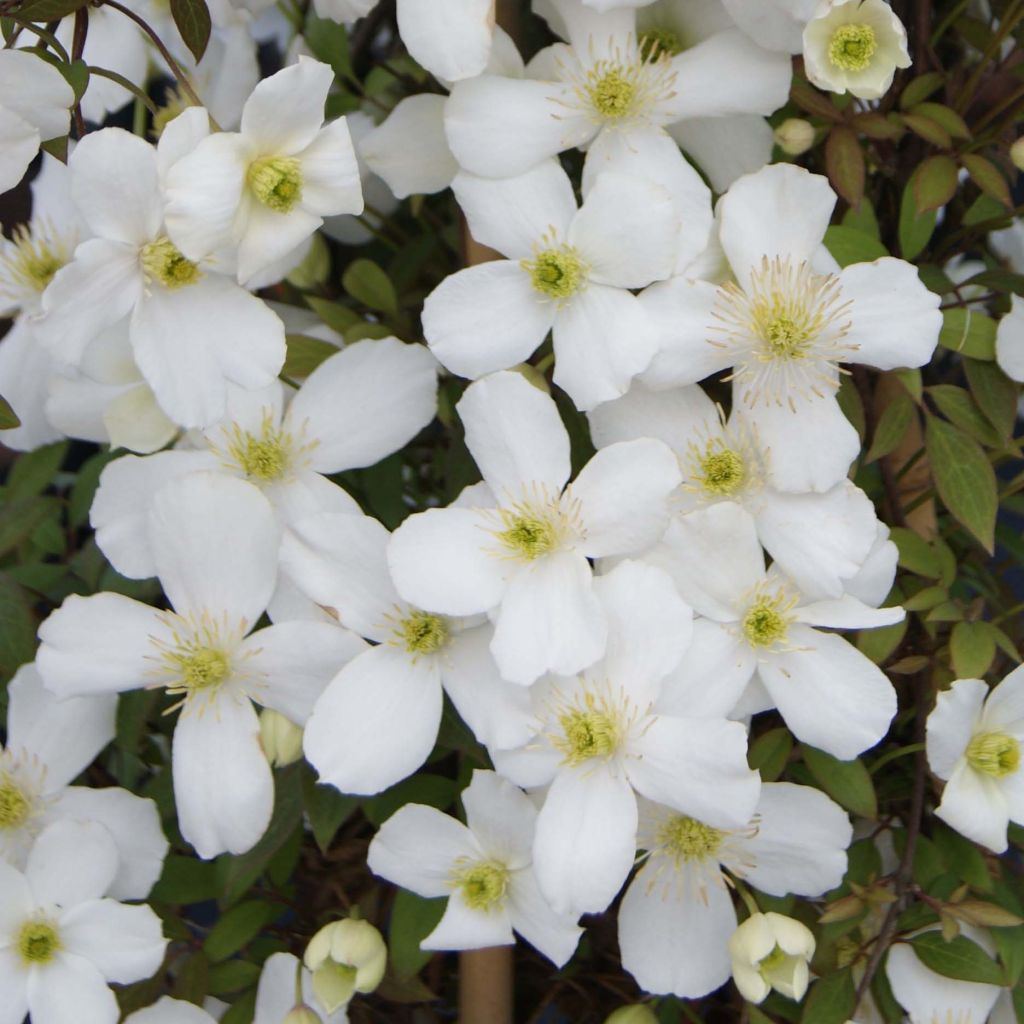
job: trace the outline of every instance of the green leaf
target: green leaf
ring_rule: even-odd
[[[902,116],[904,122],[908,128],[931,145],[943,149],[948,149],[952,147],[952,139],[949,133],[943,125],[929,117],[919,114],[907,113]]]
[[[392,908],[388,936],[389,957],[392,970],[400,979],[413,976],[429,961],[433,953],[419,949],[420,942],[436,927],[444,912],[447,903],[444,898],[426,899],[405,890],[398,890]]]
[[[201,1006],[209,991],[209,961],[203,952],[197,950],[187,956],[177,969],[171,993],[175,998]]]
[[[832,225],[827,229],[824,240],[826,247],[842,268],[858,262],[870,262],[889,255],[887,250],[878,239],[856,228],[842,225]]]
[[[5,554],[29,538],[42,523],[59,515],[60,505],[56,499],[48,497],[27,497],[5,501],[0,509],[0,555]]]
[[[342,278],[342,285],[348,294],[362,304],[371,309],[394,315],[398,312],[397,298],[394,287],[387,275],[378,264],[368,259],[357,259],[348,266]]]
[[[871,776],[861,760],[842,761],[816,748],[801,744],[803,759],[811,774],[824,791],[843,807],[862,817],[873,819],[877,816],[877,802]]]
[[[256,990],[254,989],[234,1000],[231,1006],[220,1019],[220,1024],[252,1024],[255,1014]]]
[[[950,514],[968,530],[991,555],[994,548],[994,533],[998,504],[997,482],[992,466],[979,444],[954,425],[930,415],[926,417],[925,441],[927,454],[937,492]]]
[[[991,934],[999,955],[1007,974],[1007,980],[1010,985],[1016,985],[1020,980],[1024,967],[1024,925],[1013,928],[1001,928],[994,930]]]
[[[976,845],[952,829],[939,822],[934,822],[934,826],[932,838],[936,848],[940,853],[948,870],[954,873],[961,881],[969,883],[972,888],[980,892],[991,893],[993,889],[992,879],[986,863],[985,857]]]
[[[7,479],[7,498],[31,497],[41,493],[52,484],[68,451],[68,442],[63,441],[41,447],[29,452],[22,453],[15,461]]]
[[[223,913],[210,930],[203,944],[203,950],[212,963],[218,963],[226,959],[254,939],[264,928],[278,917],[283,911],[283,907],[260,900],[251,900],[240,903]]]
[[[952,385],[935,385],[926,389],[928,394],[945,417],[980,443],[995,448],[1002,447],[1002,439],[989,421],[983,414],[971,396],[965,389]]]
[[[363,811],[370,823],[379,826],[401,807],[408,803],[419,803],[445,810],[453,804],[460,790],[456,781],[436,775],[421,773],[410,777],[374,797],[363,802]]]
[[[326,853],[338,829],[358,807],[359,802],[357,798],[344,795],[332,786],[317,784],[312,774],[308,773],[304,776],[303,783],[304,806],[313,832],[314,838],[322,853]]]
[[[955,110],[943,104],[931,102],[916,104],[910,113],[924,115],[941,126],[952,138],[971,139],[971,133],[965,121]]]
[[[198,64],[206,50],[211,32],[211,17],[205,0],[170,0],[170,10],[175,24],[185,44],[193,55]]]
[[[337,346],[325,341],[305,335],[288,333],[286,337],[286,359],[281,371],[281,376],[288,379],[305,378],[326,360],[340,351]]]
[[[989,668],[996,654],[996,644],[994,632],[989,623],[982,621],[974,622],[959,622],[953,628],[950,641],[950,650],[954,670],[958,678],[966,679],[982,678]]]
[[[898,231],[900,250],[904,259],[912,260],[922,252],[930,240],[937,221],[937,211],[932,210],[922,214],[918,214],[912,188],[909,183],[902,194]]]
[[[777,728],[764,733],[751,743],[748,753],[748,763],[751,768],[760,772],[763,781],[770,782],[776,781],[782,773],[793,747],[792,736],[786,728]]]
[[[10,678],[19,666],[32,660],[35,655],[37,622],[32,609],[32,602],[27,593],[5,573],[0,573],[0,678]]]
[[[88,86],[90,78],[90,72],[88,64],[83,59],[77,59],[68,64],[63,62],[56,64],[57,68],[74,91],[76,101],[80,101]]]
[[[988,419],[1002,439],[1008,440],[1012,434],[1017,415],[1018,389],[1015,383],[1009,379],[995,363],[965,358],[963,363],[970,390],[981,411]]]
[[[209,970],[208,987],[210,994],[219,996],[224,994],[237,992],[252,985],[257,984],[261,971],[258,965],[244,960],[232,959],[213,967]]]
[[[958,181],[958,169],[954,159],[945,155],[937,155],[928,158],[921,163],[912,175],[910,185],[913,191],[916,211],[919,215],[946,205],[956,192]]]
[[[1005,983],[1004,973],[998,964],[987,955],[981,947],[961,934],[947,943],[936,930],[912,937],[909,941],[921,962],[931,970],[940,975],[958,980],[1001,986]]]
[[[928,72],[913,79],[906,85],[900,97],[900,105],[901,109],[907,110],[923,101],[943,85],[945,76],[938,72]]]
[[[900,527],[892,529],[890,537],[898,548],[898,564],[903,568],[917,575],[935,579],[940,578],[941,570],[938,555],[928,542],[918,534],[906,528]]]
[[[90,510],[102,471],[119,453],[107,450],[98,452],[85,461],[79,469],[69,495],[68,504],[68,518],[71,525],[75,527],[83,526],[88,520]]]
[[[315,57],[325,63],[330,65],[339,79],[352,78],[352,71],[348,32],[343,25],[332,20],[322,19],[315,15],[311,6],[307,14],[303,37]]]
[[[856,646],[862,653],[877,665],[883,665],[895,651],[906,634],[909,620],[905,619],[890,626],[860,630],[857,636]]]
[[[21,421],[7,400],[0,394],[0,429],[4,430],[8,429],[12,429],[21,425]]]
[[[953,308],[943,311],[943,326],[940,332],[938,343],[946,348],[972,358],[992,362],[995,357],[996,322],[981,312],[963,308]]]
[[[165,860],[161,876],[148,898],[154,902],[178,905],[188,905],[206,901],[215,898],[219,888],[215,865],[212,861],[201,861],[191,857],[172,854]]]
[[[342,337],[347,329],[361,322],[362,318],[355,312],[344,305],[315,297],[307,294],[304,298],[310,307],[330,329]]]
[[[864,195],[865,173],[865,162],[860,143],[854,131],[846,126],[835,126],[829,134],[825,147],[826,170],[830,181],[838,193],[852,206],[858,205]]]
[[[847,967],[836,972],[823,976],[813,984],[806,999],[801,1018],[802,1024],[844,1024],[852,1016],[856,997],[851,968]]]
[[[27,0],[20,7],[11,12],[17,19],[25,21],[42,22],[57,21],[81,8],[85,7],[89,0]]]
[[[995,164],[986,158],[976,153],[962,155],[962,162],[971,179],[983,193],[1000,203],[1004,207],[1011,210],[1014,206],[1008,182]]]
[[[877,241],[880,240],[880,229],[875,210],[870,199],[865,197],[857,207],[849,207],[843,217],[841,226],[853,229],[869,236]],[[885,250],[886,255],[889,251]]]
[[[914,416],[914,404],[906,394],[897,395],[885,408],[878,420],[869,450],[865,458],[865,462],[871,462],[892,452],[902,440]]]

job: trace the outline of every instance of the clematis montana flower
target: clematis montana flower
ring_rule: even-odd
[[[755,1004],[762,1002],[773,989],[798,1002],[804,998],[809,982],[809,962],[814,953],[816,943],[812,932],[798,920],[771,912],[766,914],[753,914],[740,925],[729,940],[729,950],[732,958],[733,976],[737,986],[744,998]]]
[[[460,950],[513,944],[513,929],[559,967],[570,959],[582,933],[571,914],[557,912],[542,896],[531,863],[531,847],[537,812],[527,796],[494,772],[477,769],[462,797],[467,819],[466,826],[432,807],[408,803],[384,823],[369,847],[368,865],[374,873],[425,898],[448,896],[448,904],[439,925],[420,943],[423,949]]]
[[[276,583],[279,530],[271,507],[259,490],[244,481],[207,473],[195,473],[164,485],[148,513],[149,541],[162,587],[173,610],[163,611],[111,592],[70,598],[40,626],[39,671],[46,685],[60,697],[123,691],[143,686],[167,688],[182,710],[173,736],[172,765],[180,831],[203,857],[250,849],[264,832],[272,811],[274,779],[259,740],[259,722],[253,702],[275,709],[297,724],[304,724],[317,696],[337,669],[365,646],[349,632],[318,622],[281,623],[249,634],[267,605]]]
[[[302,56],[299,61],[258,84],[244,106],[239,133],[212,133],[170,168],[167,178],[167,228],[172,241],[189,260],[199,260],[213,252],[227,251],[235,258],[239,282],[245,284],[305,243],[328,215],[361,213],[363,206],[359,173],[346,121],[343,117],[324,125],[324,104],[335,75],[329,66]]]
[[[659,540],[667,524],[669,496],[681,480],[674,454],[661,441],[645,439],[610,446],[597,454],[569,486],[569,440],[553,400],[515,373],[505,372],[492,375],[468,387],[457,407],[466,430],[466,441],[489,490],[472,495],[473,506],[429,510],[409,517],[393,535],[387,555],[396,589],[403,598],[422,610],[457,617],[489,612],[496,628],[490,648],[504,679],[527,685],[547,671],[569,676],[603,656],[606,642],[606,616],[592,590],[593,571],[587,559],[634,554]]]

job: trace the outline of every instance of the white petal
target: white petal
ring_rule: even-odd
[[[542,239],[549,233],[564,243],[578,209],[570,179],[556,159],[549,159],[519,175],[499,179],[479,177],[462,171],[451,182],[456,198],[465,215],[474,239],[513,260],[528,258],[538,247],[543,248]]]
[[[142,454],[157,452],[168,444],[178,432],[178,427],[161,409],[150,387],[141,381],[137,386],[127,388],[108,402],[102,413],[103,424],[112,449],[123,448]]]
[[[120,1014],[116,1000],[99,971],[88,960],[69,954],[59,954],[45,971],[31,971],[28,977],[28,1004],[32,1024],[72,1024],[76,1021],[88,1020],[92,1024],[116,1024]]]
[[[1015,295],[1011,296],[1011,310],[999,321],[996,340],[996,361],[1005,374],[1013,380],[1019,382],[1024,381],[1024,298]]]
[[[50,352],[40,344],[25,317],[18,317],[0,342],[0,377],[4,382],[5,397],[21,421],[18,427],[0,430],[0,444],[17,451],[29,451],[46,444],[59,440],[68,432],[63,424],[54,416],[46,403],[56,367]],[[4,116],[0,112],[0,126]]]
[[[340,669],[368,647],[365,642],[348,630],[332,624],[316,622],[286,622],[259,630],[243,642],[240,652],[242,657],[251,652],[245,663],[245,672],[254,674],[259,680],[259,688],[252,693],[261,705],[278,711],[297,725],[305,724],[317,700]]]
[[[329,65],[301,56],[298,62],[265,79],[256,87],[243,108],[240,133],[257,146],[261,155],[290,156],[300,152],[312,142],[323,124],[325,101],[334,77]]]
[[[204,860],[225,852],[239,854],[250,850],[265,832],[272,813],[274,788],[272,772],[260,744],[259,722],[251,702],[246,698],[227,693],[199,708],[185,708],[176,725],[173,742],[172,761],[175,797],[180,828],[183,836]]]
[[[393,883],[427,898],[444,896],[450,892],[453,867],[461,858],[478,859],[482,852],[469,829],[455,819],[434,808],[419,804],[405,804],[384,823],[370,844],[366,861],[371,871]]]
[[[213,1018],[203,1010],[193,1004],[164,995],[154,1004],[130,1015],[126,1018],[124,1024],[209,1024]]]
[[[643,437],[660,439],[680,456],[685,454],[698,431],[709,433],[718,427],[719,421],[715,405],[700,387],[694,386],[661,391],[653,391],[636,381],[627,393],[620,398],[596,407],[587,414],[595,447],[602,448],[619,441],[628,441]]]
[[[581,113],[573,113],[572,87],[558,83],[506,78],[485,74],[474,79],[458,83],[453,88],[445,110],[445,128],[451,151],[462,168],[478,175],[499,178],[520,174],[546,159],[584,142],[595,134],[594,125]]]
[[[461,889],[455,889],[449,898],[445,912],[437,926],[421,943],[421,948],[427,950],[455,950],[478,949],[514,944],[514,939],[510,919],[504,909],[479,910],[469,907],[464,900]]]
[[[956,680],[948,690],[937,693],[935,707],[928,716],[926,733],[928,762],[931,770],[942,780],[949,779],[963,756],[977,725],[985,699],[989,692],[985,683],[978,679]]]
[[[838,629],[852,629],[871,628],[895,624],[903,620],[906,612],[899,607],[877,609],[864,604],[851,595],[845,595],[833,600],[825,600],[802,604],[793,611],[796,621],[815,626]]]
[[[364,206],[358,166],[346,118],[339,118],[325,126],[310,145],[300,154],[302,180],[301,205],[308,211],[320,217],[362,213]]]
[[[455,0],[439,5],[425,5],[419,0],[400,0],[397,6],[397,20],[400,37],[413,58],[436,77],[449,81],[471,78],[480,74],[488,63],[494,20],[492,3],[488,0]]]
[[[935,1020],[985,1021],[1000,992],[999,987],[947,978],[928,969],[922,964],[911,946],[905,943],[896,943],[891,947],[886,962],[886,972],[893,994],[909,1015],[912,1024],[928,1024]]]
[[[883,739],[896,710],[896,695],[891,683],[879,669],[845,639],[801,625],[791,625],[788,630],[787,643],[793,651],[764,658],[759,667],[759,674],[789,728],[798,739],[826,751],[841,760],[851,760]]]
[[[106,893],[116,874],[118,866],[118,849],[110,833],[100,823],[63,820],[48,825],[38,837],[30,853],[24,874],[39,905],[52,905],[66,910],[84,902],[98,899]]]
[[[66,134],[69,127],[69,108],[74,104],[74,94],[66,80],[54,66],[33,53],[15,49],[5,49],[0,60],[0,105],[38,129],[39,137],[44,141]]]
[[[813,15],[817,6],[817,0],[771,0],[761,3],[748,0],[723,0],[723,5],[735,21],[750,37],[768,49],[788,53],[800,53],[802,45],[802,33],[804,25]]]
[[[607,625],[604,611],[593,591],[591,567],[581,554],[571,551],[560,551],[540,558],[524,566],[510,579],[497,616],[491,649],[503,677],[512,682],[528,685],[547,671],[562,675],[571,675],[594,663],[605,651]]]
[[[556,311],[553,303],[544,301],[532,285],[528,274],[516,262],[499,260],[464,269],[448,277],[426,297],[422,313],[423,332],[431,351],[443,365],[453,373],[473,379],[494,371],[508,368],[527,359],[545,338],[553,323]]]
[[[150,977],[162,963],[167,942],[162,933],[161,921],[150,907],[123,905],[112,899],[100,899],[81,904],[60,918],[60,940],[67,952],[90,961],[108,981],[126,985]]]
[[[590,460],[567,490],[571,500],[577,502],[585,536],[581,546],[588,556],[595,558],[640,552],[660,540],[668,524],[670,495],[682,481],[676,456],[662,441],[642,437],[635,441],[621,442],[602,449]]]
[[[9,947],[11,935],[18,930],[25,918],[31,914],[37,902],[23,872],[5,861],[0,861],[0,902],[0,941],[3,945],[0,955],[1,959]],[[0,959],[0,977],[6,980],[3,960]],[[18,969],[19,973],[23,972],[23,966],[19,956]],[[14,1024],[24,1024],[20,1018]]]
[[[763,258],[788,257],[796,264],[811,259],[821,242],[829,222],[836,197],[827,180],[792,164],[775,164],[736,181],[719,203],[720,239],[734,273],[743,287],[749,286],[750,272],[761,264]]]
[[[557,914],[544,897],[531,867],[515,873],[511,879],[508,910],[514,930],[558,967],[563,966],[572,956],[579,942],[582,932],[573,914]]]
[[[251,627],[264,611],[275,586],[280,531],[270,505],[258,489],[245,481],[212,472],[192,473],[166,483],[154,497],[148,516],[150,543],[161,584],[174,609],[180,614],[207,612],[215,617],[227,613],[234,624],[243,618]]]
[[[11,948],[0,949],[0,989],[5,995],[5,1001],[0,1006],[0,1024],[23,1024],[28,1010],[27,997],[27,975],[19,955]],[[0,140],[4,139],[0,127]],[[115,1015],[111,1020],[116,1021],[116,1005]]]
[[[901,367],[918,367],[929,361],[935,349],[942,324],[938,295],[925,287],[913,265],[902,260],[883,258],[870,263],[857,263],[845,268],[839,276],[843,301],[852,303],[849,313],[851,326],[842,343],[857,348],[850,360],[886,370]]]
[[[500,502],[522,500],[524,488],[538,488],[553,498],[559,495],[570,474],[569,439],[553,400],[518,373],[507,372],[493,375],[470,386],[456,406],[465,428],[466,443],[484,479]]]
[[[423,764],[435,743],[442,712],[442,691],[436,658],[426,657],[414,661],[406,651],[384,643],[356,657],[335,676],[317,703],[305,729],[304,744],[305,754],[323,781],[346,793],[376,794],[407,777]]]
[[[963,758],[953,770],[943,792],[941,803],[934,813],[963,836],[987,847],[995,853],[1003,853],[1007,848],[1007,828],[1009,813],[1007,803],[995,779],[973,770]]]
[[[1024,672],[1019,667],[1007,675],[992,691],[986,702],[982,719],[984,726],[997,729],[1002,727],[1012,731],[1019,731],[1024,725]]]
[[[747,868],[747,876],[752,884],[761,891],[780,896],[791,893],[812,897],[818,896],[840,884],[847,867],[846,850],[852,838],[852,829],[846,813],[823,793],[812,787],[781,783],[763,784],[757,810],[758,831],[742,843],[743,854],[749,854],[754,866]]]
[[[358,152],[371,170],[383,180],[399,200],[414,194],[430,194],[441,191],[450,185],[459,168],[448,146],[444,128],[444,115],[447,97],[431,94],[418,94],[401,99],[385,120],[356,143]]]
[[[629,887],[619,908],[618,935],[623,968],[631,974],[644,991],[659,994],[674,994],[683,998],[699,998],[717,989],[730,978],[731,963],[726,943],[736,927],[736,915],[725,884],[708,884],[698,893],[694,884],[657,874],[655,865],[649,863],[640,871]]]
[[[290,268],[288,258],[291,253],[296,265],[302,258],[298,248],[324,223],[321,217],[298,204],[286,214],[266,207],[247,196],[244,228],[238,243],[237,264],[238,283],[250,288],[257,288],[269,283],[262,275],[267,274],[272,282],[277,279]],[[279,272],[274,270],[277,263],[286,264]]]
[[[695,161],[707,177],[716,193],[723,193],[741,176],[754,172],[770,162],[774,139],[772,127],[762,116],[747,114],[738,114],[718,117],[692,118],[667,127],[669,134]]]
[[[114,737],[117,700],[113,694],[69,699],[59,702],[46,687],[35,665],[30,663],[20,667],[8,685],[7,747],[12,750],[22,749],[38,759],[46,767],[46,790],[53,792],[70,783]]]
[[[169,640],[169,633],[157,609],[115,593],[101,593],[86,597],[72,595],[42,623],[39,629],[41,644],[37,654],[37,667],[47,687],[60,697],[116,692],[145,686],[150,681],[147,677],[156,649],[151,640]]]
[[[611,902],[628,875],[635,855],[637,819],[636,800],[628,780],[609,766],[560,771],[552,783],[538,818],[534,847],[534,870],[542,891],[555,911],[561,913],[601,912]]]
[[[461,793],[468,825],[484,853],[514,870],[530,864],[533,836],[537,811],[529,797],[495,772],[475,769],[469,786]]]
[[[437,363],[421,345],[406,345],[393,338],[355,342],[325,361],[308,377],[290,405],[285,424],[297,429],[304,426],[306,437],[319,441],[310,454],[310,467],[325,474],[369,466],[402,447],[433,419],[436,411]]]
[[[553,326],[553,341],[556,359],[553,381],[569,394],[577,408],[585,411],[625,393],[633,377],[645,370],[656,352],[658,332],[639,299],[627,290],[591,283],[556,315]]]
[[[0,158],[0,191],[6,192],[18,185],[39,150],[41,140],[38,132],[32,125],[9,109],[0,105],[0,144],[2,151]]]

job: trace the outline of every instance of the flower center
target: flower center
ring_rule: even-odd
[[[23,825],[30,815],[32,806],[31,802],[22,789],[7,777],[0,781],[0,829],[14,829]]]
[[[189,692],[219,687],[228,676],[230,669],[230,662],[223,652],[209,647],[194,647],[172,655],[172,659],[177,663],[181,684],[180,689]]]
[[[775,594],[759,594],[742,619],[742,631],[751,647],[771,647],[785,640],[792,617],[788,612],[796,603],[795,599],[787,600],[785,593],[781,591]]]
[[[996,778],[1001,778],[1017,772],[1021,763],[1020,743],[1013,737],[1002,733],[979,733],[972,738],[966,749],[966,757],[969,765],[977,771]]]
[[[715,451],[715,441],[709,441],[707,448],[700,462],[699,482],[706,493],[722,496],[731,496],[742,488],[747,476],[742,456],[733,450],[722,447]]]
[[[683,51],[684,45],[678,34],[670,29],[656,27],[645,31],[639,36],[639,47],[641,59],[645,62],[654,62],[665,56],[671,57],[677,55]]]
[[[521,267],[530,274],[531,282],[535,290],[556,299],[567,299],[579,290],[585,277],[585,267],[574,247],[564,246],[546,249],[536,253],[534,260],[521,260]]]
[[[18,951],[25,965],[43,964],[52,960],[61,947],[58,934],[52,925],[44,921],[30,921],[23,926],[18,936],[17,945]]]
[[[563,763],[574,766],[595,758],[609,757],[617,751],[622,739],[618,718],[606,703],[597,699],[591,694],[586,694],[582,706],[571,707],[559,714],[558,719],[563,735],[555,740],[556,745],[564,754]]]
[[[146,281],[158,280],[164,287],[173,290],[197,283],[202,276],[197,264],[187,259],[167,237],[161,237],[143,246],[141,253],[141,264]]]
[[[587,88],[592,106],[601,118],[614,121],[626,117],[631,111],[637,92],[637,83],[634,75],[621,65],[605,65],[603,69],[596,68]]]
[[[862,71],[868,67],[877,49],[877,42],[874,30],[869,24],[846,24],[837,28],[830,41],[828,48],[828,57],[833,66],[846,71]]]
[[[524,508],[516,508],[511,510],[502,510],[502,518],[506,528],[498,533],[498,537],[502,544],[512,552],[514,556],[522,560],[531,561],[550,553],[558,547],[561,538],[557,523],[551,519]]]
[[[254,161],[249,167],[247,176],[249,187],[259,202],[275,212],[288,213],[301,198],[303,181],[300,163],[297,159],[289,157],[266,157]]]
[[[416,611],[401,621],[395,631],[407,652],[413,655],[432,654],[444,647],[449,638],[449,629],[447,621],[441,616],[421,611]]]
[[[45,231],[35,233],[25,225],[19,225],[12,233],[13,251],[9,251],[2,259],[3,268],[7,271],[10,280],[15,286],[38,293],[43,292],[56,274],[68,261],[70,255],[68,246],[55,236],[50,238]]]
[[[686,861],[701,861],[714,855],[721,845],[724,833],[687,816],[677,815],[665,822],[657,832],[657,841],[666,853],[674,857],[677,864]]]
[[[788,958],[788,954],[778,945],[775,945],[771,952],[758,962],[758,968],[762,976],[767,976],[785,964]]]
[[[463,898],[467,906],[474,910],[488,911],[503,904],[507,897],[510,873],[505,865],[495,861],[484,861],[469,865],[457,873],[454,880],[456,885],[462,889]]]

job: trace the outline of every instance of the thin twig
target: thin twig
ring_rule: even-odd
[[[82,59],[88,31],[88,13],[86,8],[82,7],[75,12],[73,31],[71,58],[72,62]],[[72,112],[78,139],[83,138],[87,132],[81,110],[80,102],[76,99]]]

